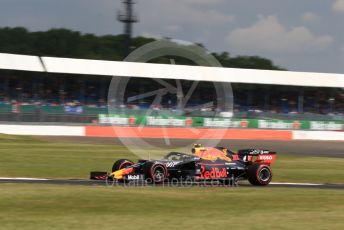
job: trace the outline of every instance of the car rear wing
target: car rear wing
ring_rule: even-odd
[[[269,150],[251,149],[241,149],[243,150],[239,150],[238,153],[239,159],[245,162],[250,162],[261,163],[270,164],[274,162],[276,157],[277,152],[273,152]]]

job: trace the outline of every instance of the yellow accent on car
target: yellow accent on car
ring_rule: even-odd
[[[125,169],[121,169],[119,170],[118,170],[114,172],[111,173],[111,176],[113,176],[113,178],[118,179],[122,179],[123,178]]]

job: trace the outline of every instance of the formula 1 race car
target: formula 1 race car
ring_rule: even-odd
[[[103,180],[107,177],[119,181],[138,181],[142,180],[147,182],[156,183],[161,183],[167,181],[176,180],[180,181],[191,180],[196,182],[201,181],[216,180],[225,184],[236,185],[238,181],[247,179],[252,185],[263,186],[269,184],[272,178],[272,171],[270,165],[276,159],[276,153],[268,150],[249,149],[239,150],[237,154],[223,147],[204,147],[200,145],[195,145],[190,154],[175,152],[169,152],[162,160],[140,160],[136,163],[126,159],[117,160],[113,165],[111,174],[105,174],[101,172],[91,172],[91,179],[96,179]]]

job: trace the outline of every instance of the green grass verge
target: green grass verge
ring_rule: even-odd
[[[112,164],[116,159],[122,158],[137,159],[137,157],[129,152],[125,147],[108,144],[65,143],[63,142],[51,142],[38,140],[33,137],[0,135],[0,177],[36,177],[59,178],[88,178],[90,171],[98,170],[103,171],[110,171]],[[274,176],[273,181],[286,182],[308,182],[331,183],[344,183],[344,158],[338,158],[317,157],[305,156],[298,156],[279,153],[273,168]]]
[[[301,229],[305,230],[328,229],[344,229],[343,215],[344,205],[344,190],[268,188],[166,188],[151,187],[141,188],[133,188],[90,186],[11,184],[0,184],[0,229],[26,229],[30,230],[39,229],[51,230],[58,229],[80,229],[85,230],[92,229],[130,229],[186,229],[190,230],[209,229]]]

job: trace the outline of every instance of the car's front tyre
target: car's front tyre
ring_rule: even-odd
[[[121,159],[119,160],[118,160],[113,164],[112,171],[113,172],[117,171],[121,169],[125,168],[134,164],[135,163],[127,159]]]
[[[145,177],[153,183],[161,183],[165,181],[167,179],[168,175],[167,169],[165,165],[160,163],[148,162],[147,162],[145,166]]]

